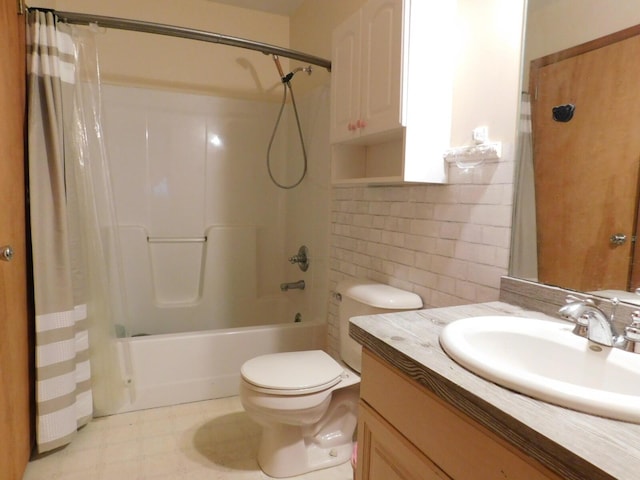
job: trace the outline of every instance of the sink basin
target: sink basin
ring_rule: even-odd
[[[444,328],[440,336],[440,342],[444,350],[453,360],[479,376],[505,387],[541,400],[576,410],[619,420],[640,423],[640,355],[595,344],[572,333],[573,325],[568,323],[510,316],[486,316],[468,318],[452,322]]]

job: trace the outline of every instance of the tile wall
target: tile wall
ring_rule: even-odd
[[[386,186],[374,187],[361,186],[333,188],[331,201],[332,229],[330,243],[330,287],[334,288],[339,280],[346,277],[369,278],[420,294],[426,307],[439,307],[498,300],[501,277],[508,269],[511,227],[514,161],[508,159],[482,165],[466,172],[457,168],[454,164],[449,167],[449,185]],[[339,331],[337,302],[331,299],[329,310],[329,350],[337,353]]]

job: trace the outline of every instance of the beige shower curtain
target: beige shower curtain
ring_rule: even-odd
[[[110,187],[105,155],[96,104],[90,106],[93,83],[86,80],[87,72],[96,69],[86,39],[70,26],[56,23],[52,12],[30,10],[28,16],[28,163],[30,219],[33,264],[36,350],[36,423],[38,451],[44,452],[69,443],[79,427],[91,420],[94,408],[113,411],[124,391],[116,360],[114,317],[123,314],[112,300],[121,296],[117,267],[117,235],[111,225],[115,225],[115,213],[110,202]]]
[[[56,29],[54,17],[50,12],[30,11],[27,30],[28,52],[28,139],[29,202],[34,280],[34,298],[36,314],[36,376],[37,440],[39,452],[44,452],[68,443],[78,427],[88,422],[92,415],[92,403],[87,324],[87,308],[82,284],[82,272],[76,269],[79,262],[74,256],[82,253],[74,249],[74,230],[71,226],[66,184],[63,97],[70,97],[75,75],[73,45],[70,35]]]

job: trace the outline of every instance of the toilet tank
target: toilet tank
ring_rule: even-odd
[[[340,296],[339,313],[340,345],[340,356],[347,365],[359,373],[361,369],[361,345],[349,336],[349,319],[355,316],[388,313],[406,310],[412,310],[422,308],[423,304],[421,299],[417,294],[383,284],[363,279],[339,281],[336,291]]]

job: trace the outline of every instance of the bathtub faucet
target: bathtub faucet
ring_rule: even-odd
[[[304,290],[305,288],[305,282],[304,280],[300,280],[296,282],[285,283],[281,283],[280,286],[281,291],[285,292],[291,289],[297,289]]]

